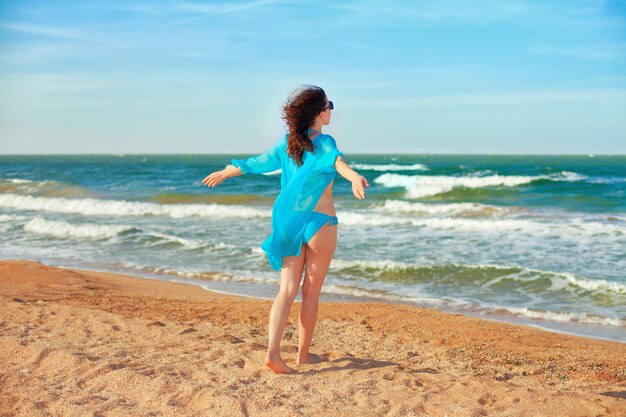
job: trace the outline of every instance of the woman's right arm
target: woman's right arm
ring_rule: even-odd
[[[286,136],[277,141],[271,149],[261,154],[252,156],[245,159],[231,159],[231,164],[222,170],[211,173],[201,182],[210,187],[214,187],[226,179],[245,174],[261,174],[271,172],[281,168],[281,150],[286,145]]]
[[[244,174],[241,169],[232,165],[227,165],[223,170],[213,172],[203,179],[202,183],[210,187],[214,187],[229,178],[239,176]]]

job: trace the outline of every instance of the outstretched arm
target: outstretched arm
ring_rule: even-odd
[[[201,182],[209,187],[214,187],[229,178],[241,175],[244,175],[241,169],[232,165],[228,165],[227,167],[222,170],[213,172],[203,179]]]
[[[366,178],[361,175],[348,166],[347,164],[341,156],[338,156],[335,163],[335,168],[340,175],[352,183],[352,189],[353,193],[357,199],[365,199],[365,191],[364,187],[368,187],[370,186]]]
[[[242,173],[247,174],[247,173],[260,174],[266,173],[280,169],[282,166],[280,155],[281,150],[282,140],[279,140],[271,149],[261,154],[245,159],[231,159],[231,164],[239,169]]]
[[[336,172],[352,183],[352,189],[353,193],[357,199],[365,199],[365,192],[364,187],[369,187],[369,184],[366,179],[348,166],[343,159],[343,153],[337,148],[335,139],[331,136],[327,135],[327,138],[322,142],[321,147],[322,152],[316,164],[316,168],[323,172]]]
[[[271,149],[261,154],[250,157],[246,159],[231,159],[231,164],[222,170],[211,173],[203,179],[202,183],[210,187],[214,187],[226,179],[237,176],[249,173],[260,174],[266,173],[280,169],[282,165],[280,157],[280,153],[284,138],[275,143]]]

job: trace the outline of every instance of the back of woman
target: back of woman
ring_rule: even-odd
[[[280,273],[280,289],[272,305],[269,321],[268,350],[265,363],[274,373],[291,373],[297,371],[286,365],[280,356],[280,342],[285,329],[290,308],[298,293],[303,271],[305,275],[302,287],[302,305],[299,320],[299,346],[297,364],[315,363],[325,360],[322,356],[309,352],[316,322],[321,289],[336,247],[338,222],[332,197],[332,187],[337,173],[352,183],[352,189],[355,197],[361,199],[365,197],[364,187],[369,185],[366,179],[353,170],[346,164],[334,138],[322,133],[322,127],[329,124],[334,105],[319,86],[305,86],[291,94],[283,108],[283,116],[289,131],[266,152],[244,159],[232,159],[231,164],[223,170],[212,173],[201,182],[211,188],[228,178],[245,174],[261,174],[281,170],[281,190],[274,203],[272,211],[272,232],[261,244],[271,267]]]

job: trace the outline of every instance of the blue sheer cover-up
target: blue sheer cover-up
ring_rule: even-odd
[[[261,247],[266,254],[270,265],[274,270],[279,271],[282,266],[282,257],[287,256],[299,256],[303,245],[305,227],[321,195],[336,175],[335,162],[338,156],[343,156],[342,152],[337,149],[336,142],[330,135],[320,133],[311,140],[314,146],[314,153],[305,150],[303,156],[303,164],[299,167],[295,160],[287,154],[287,134],[274,144],[271,149],[261,154],[245,159],[232,159],[231,164],[241,169],[244,174],[252,173],[257,174],[262,174],[282,169],[281,178],[281,190],[274,203],[272,213],[272,233],[262,242]]]

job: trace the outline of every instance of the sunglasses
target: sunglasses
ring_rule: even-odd
[[[328,107],[325,107],[324,110],[328,109],[333,110],[334,108],[333,102],[331,101],[329,101],[329,103]]]

